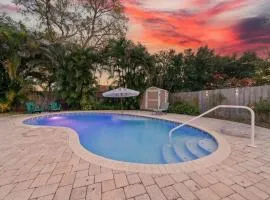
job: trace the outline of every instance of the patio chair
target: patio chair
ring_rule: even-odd
[[[61,104],[58,103],[54,101],[55,102],[50,103],[48,109],[48,110],[52,112],[57,111],[61,111]]]
[[[36,102],[30,101],[28,102],[26,102],[26,107],[27,113],[31,114],[34,113],[38,112],[41,113],[42,112],[42,108],[38,105],[34,103]]]
[[[165,103],[161,104],[161,105],[158,109],[154,109],[153,112],[153,114],[161,114],[166,112],[167,110],[168,112],[169,104],[170,103]]]

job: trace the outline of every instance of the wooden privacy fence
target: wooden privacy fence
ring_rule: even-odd
[[[204,112],[218,105],[238,105],[249,106],[261,100],[268,100],[270,103],[270,85],[265,85],[263,86],[254,87],[234,88],[226,89],[208,90],[193,92],[184,92],[174,93],[170,94],[170,103],[172,104],[181,101],[188,102],[199,107],[200,112]],[[212,115],[222,118],[227,118],[245,120],[250,119],[249,112],[238,109],[222,109],[215,111]],[[270,120],[270,112],[269,114],[266,120]],[[270,121],[267,122],[270,123]]]

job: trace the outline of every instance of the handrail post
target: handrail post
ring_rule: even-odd
[[[252,109],[250,110],[251,114],[251,144],[248,146],[252,147],[256,147],[255,142],[255,115],[253,110]]]
[[[246,106],[228,105],[219,105],[205,112],[200,115],[195,117],[190,120],[187,121],[183,123],[178,126],[177,126],[170,130],[169,135],[169,140],[172,145],[172,133],[176,130],[182,127],[199,118],[202,117],[207,114],[219,108],[239,108],[249,110],[251,114],[251,142],[248,146],[252,147],[256,147],[255,142],[255,115],[254,111],[250,108]]]

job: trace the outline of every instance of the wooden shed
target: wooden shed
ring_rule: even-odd
[[[140,109],[145,110],[151,110],[160,108],[162,104],[167,103],[168,103],[169,100],[168,97],[169,94],[168,91],[160,88],[154,87],[150,87],[144,92],[141,103],[140,108]]]

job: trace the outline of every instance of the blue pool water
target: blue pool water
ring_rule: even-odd
[[[149,118],[125,115],[121,115],[104,113],[64,113],[62,114],[58,114],[32,118],[24,121],[24,124],[69,127],[76,131],[79,137],[82,146],[91,152],[104,157],[115,160],[138,163],[155,164],[162,164],[184,162],[200,158],[208,155],[217,149],[217,143],[213,137],[207,133],[198,129],[188,126],[183,127],[174,132],[173,137],[173,144],[169,144],[168,133],[172,128],[180,124],[168,121]]]

